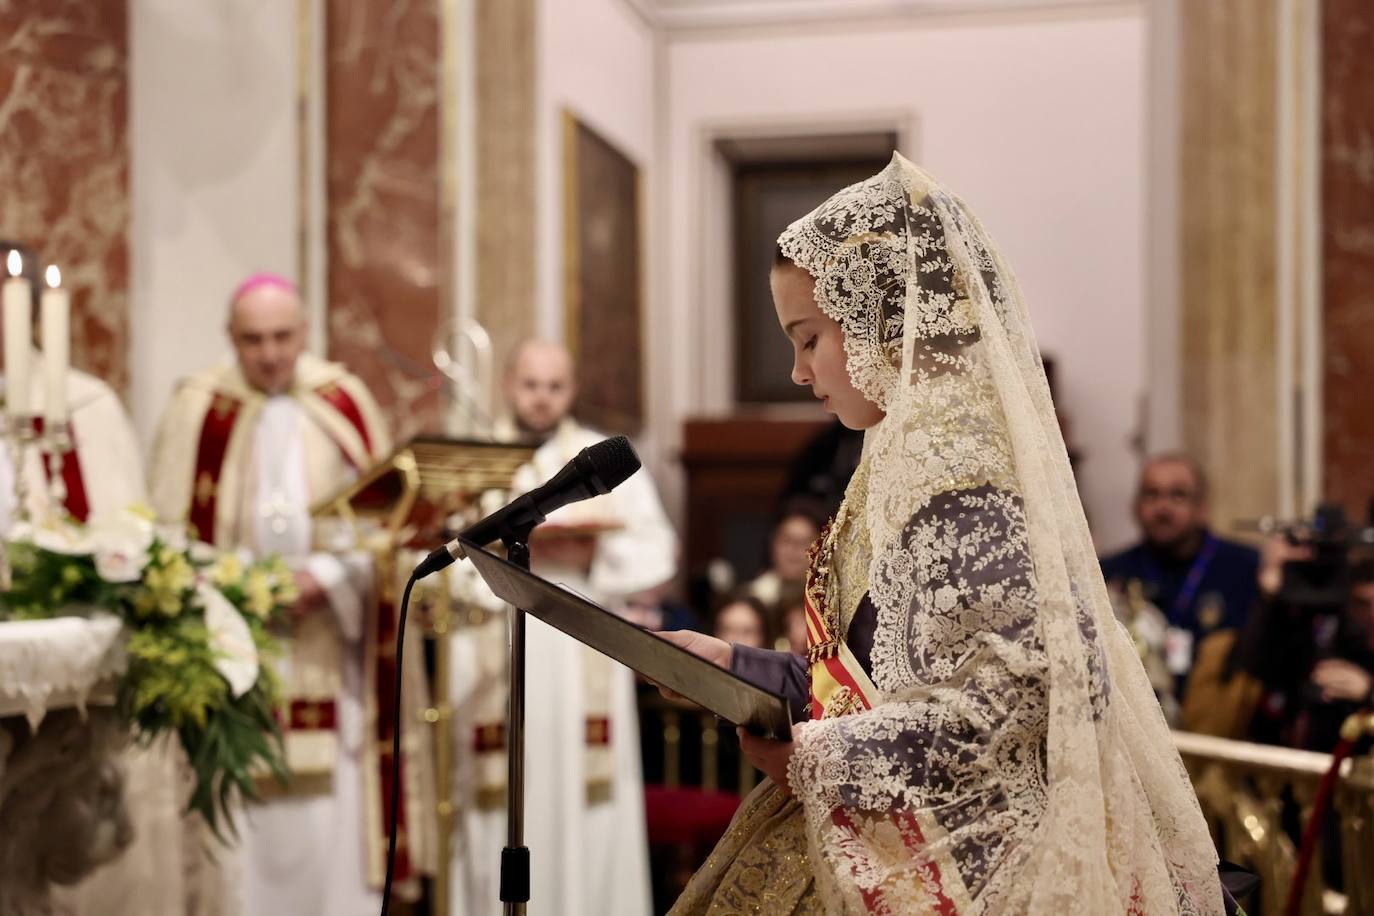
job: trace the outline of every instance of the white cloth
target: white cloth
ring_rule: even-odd
[[[298,402],[287,396],[277,396],[268,399],[261,412],[254,444],[255,466],[257,470],[256,513],[253,526],[256,548],[263,554],[278,554],[285,557],[300,557],[310,552],[312,527],[309,509],[310,497],[301,429],[304,413]]]
[[[37,729],[48,709],[72,706],[83,708],[92,690],[123,673],[127,663],[121,622],[117,617],[102,615],[89,618],[62,617],[46,620],[0,622],[0,717],[24,714],[31,729]]]
[[[531,853],[531,916],[634,916],[651,912],[647,840],[633,673],[612,662],[609,714],[613,780],[610,798],[589,801],[585,769],[584,647],[538,620],[527,617],[526,676],[526,843]],[[674,575],[677,541],[648,473],[640,470],[609,495],[569,506],[550,515],[548,526],[601,528],[589,576],[577,570],[536,567],[538,572],[600,603],[612,603],[628,594],[661,584]],[[499,914],[499,856],[506,839],[506,812],[469,806],[460,815],[451,872],[456,914]],[[603,436],[567,421],[517,474],[512,489],[523,493],[548,480],[579,451]],[[491,649],[491,633],[474,628],[454,633],[454,671],[461,671],[464,658],[477,665]],[[505,674],[487,663],[490,676],[454,682],[453,702],[458,709]],[[455,753],[460,787],[471,746],[471,731],[455,728]]]
[[[103,380],[72,368],[67,375],[67,396],[71,431],[92,516],[114,512],[147,500],[142,458],[131,422],[118,396]],[[38,518],[49,509],[49,491],[42,465],[39,444],[35,443],[26,450],[25,469],[31,515]],[[0,531],[8,531],[15,514],[13,457],[8,448],[0,448]],[[45,393],[41,376],[35,376],[30,391],[30,401],[41,415]],[[35,356],[36,365],[41,365],[41,357]]]

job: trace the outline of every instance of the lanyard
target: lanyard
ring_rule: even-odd
[[[1193,563],[1171,607],[1169,617],[1171,623],[1181,621],[1187,609],[1191,606],[1207,570],[1216,553],[1218,542],[1209,532],[1204,538],[1204,543]]]

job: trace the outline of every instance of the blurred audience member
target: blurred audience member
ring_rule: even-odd
[[[768,630],[763,604],[752,596],[740,596],[725,603],[716,612],[713,630],[716,637],[732,644],[738,644],[756,648],[765,648],[768,644]]]
[[[1285,566],[1309,559],[1307,551],[1276,537],[1266,549],[1261,583],[1264,592],[1240,648],[1239,665],[1263,683],[1263,695],[1250,732],[1254,740],[1326,752],[1335,747],[1342,722],[1352,713],[1374,705],[1374,558],[1364,557],[1352,563],[1348,571],[1348,597],[1336,614],[1285,599],[1281,588]]]
[[[1179,726],[1181,712],[1178,697],[1174,694],[1175,682],[1174,675],[1170,673],[1165,656],[1169,623],[1161,610],[1143,597],[1141,582],[1132,579],[1126,588],[1109,590],[1115,616],[1125,627],[1130,636],[1167,721],[1171,727]]]
[[[1207,480],[1197,463],[1185,455],[1171,454],[1151,458],[1142,470],[1134,505],[1135,516],[1144,537],[1139,544],[1102,560],[1103,574],[1111,586],[1127,592],[1138,582],[1139,595],[1162,611],[1168,624],[1164,656],[1170,673],[1176,678],[1175,695],[1182,695],[1201,644],[1213,635],[1242,628],[1257,594],[1258,552],[1248,547],[1219,538],[1208,529]]]
[[[806,655],[807,626],[803,601],[803,594],[800,590],[794,593],[794,600],[783,602],[782,633],[775,641],[774,648],[780,651],[785,650],[797,655]]]
[[[612,603],[611,607],[636,624],[650,630],[700,630],[700,622],[696,614],[687,606],[671,597],[671,583],[667,582],[655,588],[628,595],[621,601]]]
[[[783,505],[772,533],[769,545],[769,568],[745,586],[743,593],[760,601],[764,609],[766,626],[769,632],[781,632],[784,611],[783,602],[791,594],[799,593],[807,571],[810,548],[819,535],[825,520],[823,507],[813,499],[794,498]]]

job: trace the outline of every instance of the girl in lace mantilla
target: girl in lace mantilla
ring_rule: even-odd
[[[807,386],[848,426],[866,430],[862,461],[838,512],[813,549],[806,593],[807,657],[735,647],[699,634],[666,634],[684,646],[792,699],[796,724],[792,743],[741,737],[747,753],[770,778],[744,801],[730,829],[678,901],[673,913],[1218,914],[1224,911],[1216,859],[1199,807],[1133,647],[1113,619],[1026,312],[1015,280],[975,216],[928,174],[896,154],[884,171],[835,195],[782,233],[771,281],[780,322],[794,349],[793,382]]]

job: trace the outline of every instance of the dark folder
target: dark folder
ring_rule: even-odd
[[[570,591],[537,576],[463,539],[464,550],[486,583],[499,598],[647,677],[653,683],[669,688],[733,724],[742,725],[757,736],[790,741],[790,718],[785,698],[761,688],[712,663],[698,657]]]

